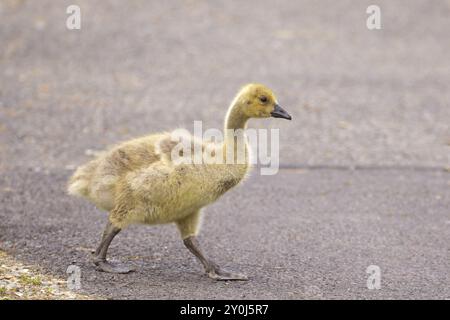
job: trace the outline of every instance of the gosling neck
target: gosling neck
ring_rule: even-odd
[[[243,108],[240,102],[238,101],[234,101],[230,106],[226,116],[225,123],[225,132],[232,131],[230,130],[246,129],[249,118],[250,117],[246,116],[242,110]]]
[[[224,148],[226,150],[225,155],[231,150],[229,146],[234,146],[233,151],[235,162],[239,153],[239,148],[244,148],[244,155],[247,162],[248,152],[247,141],[246,136],[244,131],[247,127],[247,125],[249,118],[242,110],[243,108],[242,104],[237,100],[232,103],[228,111],[226,116],[224,129],[225,133]]]

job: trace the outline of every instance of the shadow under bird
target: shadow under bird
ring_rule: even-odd
[[[128,141],[117,145],[99,154],[96,158],[84,165],[79,167],[70,179],[68,186],[69,194],[87,198],[99,208],[109,212],[108,222],[99,245],[94,254],[93,261],[99,270],[114,273],[127,273],[134,270],[126,266],[109,262],[106,258],[108,248],[114,237],[122,230],[132,224],[158,224],[175,223],[179,230],[185,246],[194,254],[203,266],[207,275],[215,280],[248,280],[245,275],[224,270],[203,254],[196,237],[198,233],[202,214],[201,209],[207,205],[212,203],[229,190],[239,184],[246,176],[251,167],[249,162],[247,141],[245,135],[233,133],[246,128],[249,119],[274,117],[291,120],[291,116],[278,105],[275,95],[270,89],[260,84],[248,84],[239,91],[229,107],[225,120],[225,136],[223,142],[217,143],[197,141],[192,136],[193,143],[200,143],[202,149],[213,146],[225,156],[231,147],[236,151],[237,146],[244,145],[246,158],[244,162],[203,164],[174,163],[171,155],[178,142],[173,141],[170,132],[150,135]]]

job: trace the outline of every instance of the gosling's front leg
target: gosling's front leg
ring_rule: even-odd
[[[248,279],[246,275],[239,273],[230,272],[222,269],[215,263],[209,259],[205,257],[201,250],[196,236],[191,236],[183,240],[185,245],[198,259],[201,262],[205,269],[207,276],[213,279],[218,280],[225,281],[229,280],[242,281],[247,281]]]
[[[134,271],[134,269],[129,267],[109,262],[106,260],[107,251],[111,243],[114,238],[121,230],[121,229],[114,226],[108,221],[107,225],[104,231],[100,244],[96,250],[94,254],[93,261],[96,266],[98,270],[105,272],[114,273],[128,273]]]
[[[249,279],[245,275],[238,273],[229,272],[221,269],[218,265],[206,257],[203,253],[197,240],[196,236],[198,232],[201,218],[201,211],[199,210],[188,215],[180,220],[176,221],[177,226],[181,234],[184,243],[191,253],[193,253],[202,264],[208,277],[217,280],[242,280],[244,281]]]

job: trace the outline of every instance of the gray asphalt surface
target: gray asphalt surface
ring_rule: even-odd
[[[181,2],[121,1],[77,1],[82,11],[82,29],[76,32],[65,29],[66,7],[74,1],[31,1],[7,0],[0,2],[0,246],[19,259],[39,265],[46,272],[64,277],[69,263],[81,266],[83,291],[111,298],[334,298],[450,298],[450,174],[444,169],[450,167],[450,44],[448,40],[450,1],[377,1],[382,11],[383,30],[369,32],[365,25],[367,6],[374,1],[281,1],[274,7],[273,2],[255,1],[214,3],[194,0]],[[250,126],[280,128],[280,160],[284,169],[276,176],[260,176],[257,172],[244,184],[208,209],[201,237],[204,247],[221,265],[247,273],[252,280],[245,283],[216,283],[202,276],[200,267],[183,246],[173,226],[134,227],[120,234],[110,250],[113,258],[134,263],[138,272],[128,275],[113,275],[95,272],[89,262],[89,251],[95,247],[107,216],[83,201],[64,195],[65,182],[74,167],[89,159],[89,154],[115,142],[144,134],[178,127],[193,128],[193,120],[205,120],[204,127],[221,127],[227,106],[240,85],[253,81],[262,82],[275,89],[280,103],[292,114],[294,121],[270,120],[252,121]],[[377,264],[383,273],[381,290],[366,289],[366,267]]]
[[[178,298],[232,298],[269,298],[278,299],[329,298],[442,298],[450,298],[449,217],[450,196],[448,192],[450,177],[448,173],[435,171],[387,170],[342,171],[334,170],[320,170],[304,171],[286,170],[276,176],[269,177],[253,176],[246,185],[229,193],[219,202],[208,208],[201,235],[204,249],[223,266],[247,273],[252,279],[245,283],[217,283],[205,277],[199,264],[184,247],[174,226],[133,227],[118,235],[110,250],[111,258],[134,265],[138,272],[127,275],[114,275],[96,272],[89,262],[90,252],[96,246],[107,216],[80,200],[72,199],[64,195],[63,189],[68,173],[60,171],[51,173],[19,172],[3,175],[0,183],[10,191],[3,191],[1,221],[2,246],[21,260],[34,262],[53,273],[64,277],[67,266],[72,263],[82,268],[82,284],[85,291],[112,298],[150,298],[155,299]],[[368,290],[366,268],[371,265],[379,265],[382,275],[381,290]]]

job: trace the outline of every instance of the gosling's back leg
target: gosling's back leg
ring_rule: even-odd
[[[112,273],[128,273],[134,271],[132,268],[125,266],[111,263],[106,260],[107,251],[114,237],[122,230],[112,225],[112,224],[109,220],[103,233],[102,239],[99,245],[94,254],[93,262],[101,272],[102,271]]]

